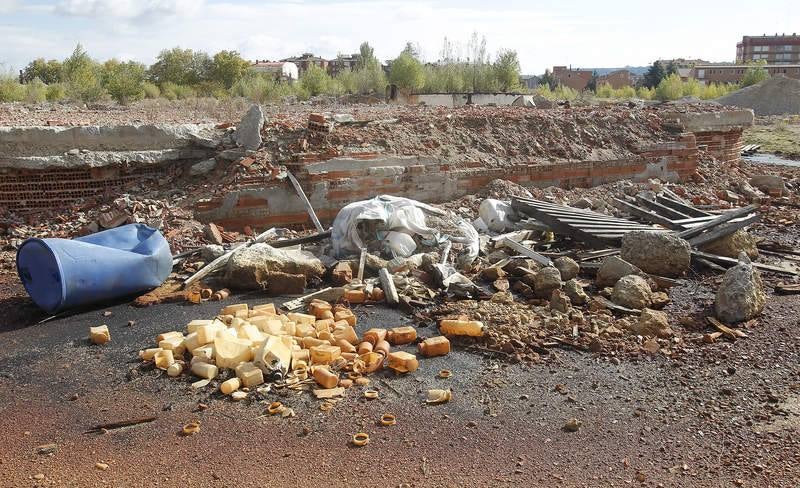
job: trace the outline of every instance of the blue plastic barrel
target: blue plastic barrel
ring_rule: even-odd
[[[168,243],[159,231],[142,224],[131,224],[74,239],[48,238],[44,239],[32,238],[26,240],[18,249],[16,263],[19,276],[32,300],[41,308],[51,313],[70,308],[117,298],[157,287],[166,280],[172,269],[172,258]]]

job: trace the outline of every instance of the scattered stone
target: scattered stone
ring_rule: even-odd
[[[53,443],[41,445],[36,447],[36,453],[40,455],[44,455],[51,454],[57,452],[58,448],[57,444]]]
[[[687,241],[669,233],[664,232],[634,231],[623,235],[620,257],[647,273],[668,277],[678,277],[688,270],[691,259],[691,246]]]
[[[641,269],[617,256],[611,256],[604,259],[596,275],[596,284],[599,288],[612,286],[621,278],[628,275],[635,275],[642,274]]]
[[[217,225],[213,223],[210,223],[205,226],[204,233],[206,238],[212,243],[220,246],[223,244],[223,240],[222,235]]]
[[[650,337],[667,338],[673,335],[673,332],[669,325],[668,317],[666,313],[654,310],[645,307],[640,314],[638,322],[631,324],[628,328],[634,333],[646,337]]]
[[[41,473],[36,473],[38,474],[33,475],[33,479],[38,480],[43,480],[45,477],[45,475]]]
[[[580,266],[576,261],[569,257],[564,256],[558,258],[553,261],[554,266],[558,269],[561,275],[561,281],[567,281],[577,277],[580,270]]]
[[[766,302],[766,298],[763,289],[763,283],[759,271],[755,269],[745,253],[741,253],[739,257],[739,264],[727,270],[716,295],[715,306],[716,315],[722,322],[733,323],[748,320],[757,316],[761,313]]]
[[[750,185],[772,196],[781,196],[789,193],[782,177],[775,175],[755,175],[749,181]]]
[[[210,158],[197,163],[191,166],[189,172],[189,176],[199,176],[204,175],[209,173],[215,169],[217,164],[216,159]]]
[[[95,467],[100,470],[103,471],[107,470],[109,467],[110,466],[106,463],[99,462],[95,464]]]
[[[573,278],[567,281],[564,285],[564,291],[570,300],[573,305],[583,305],[589,302],[589,296],[584,292],[583,288],[577,280]]]
[[[550,303],[550,309],[563,313],[567,313],[570,308],[570,300],[565,293],[558,289],[554,289],[551,296]]]
[[[660,347],[656,339],[650,338],[645,341],[641,346],[643,350],[649,354],[653,355],[659,352]]]
[[[671,300],[668,294],[664,292],[654,292],[651,296],[651,308],[660,309],[664,307],[669,304]]]
[[[352,269],[348,263],[344,262],[339,262],[332,268],[331,275],[331,279],[334,285],[338,286],[342,286],[347,284],[351,282],[353,278],[353,273]]]
[[[533,286],[536,296],[543,298],[550,298],[553,291],[562,287],[561,276],[560,272],[557,268],[548,266],[543,268],[536,273],[533,279]]]
[[[225,253],[225,249],[220,245],[215,244],[212,244],[201,247],[200,254],[203,260],[207,262],[211,262],[221,256]]]
[[[267,244],[259,243],[251,246],[242,248],[233,253],[227,264],[225,282],[231,288],[276,290],[297,289],[302,281],[304,289],[307,279],[318,279],[324,274],[325,270],[323,263],[310,252],[293,250],[289,251],[273,248]]]
[[[743,229],[738,229],[737,231],[722,238],[716,240],[702,247],[701,250],[710,253],[733,258],[737,258],[741,252],[745,252],[751,260],[758,257],[759,253],[757,247],[756,239]]]
[[[570,418],[565,424],[563,428],[565,431],[570,432],[576,432],[580,429],[582,425],[582,421],[579,420],[575,418]]]
[[[265,121],[265,117],[259,104],[253,104],[240,122],[233,135],[234,140],[239,146],[249,150],[255,150],[259,148],[262,142],[261,129]]]
[[[652,301],[652,292],[650,287],[646,280],[640,276],[636,275],[629,275],[620,279],[614,286],[611,299],[615,304],[632,309],[642,309],[650,306]]]

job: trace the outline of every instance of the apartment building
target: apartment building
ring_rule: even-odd
[[[739,83],[750,66],[740,64],[738,65],[697,65],[692,68],[691,77],[705,83]],[[769,64],[764,66],[771,76],[779,75],[783,75],[791,78],[800,79],[800,64]]]
[[[794,33],[791,35],[777,35],[769,36],[765,35],[759,36],[744,36],[741,42],[737,43],[737,49],[736,60],[737,64],[743,64],[758,61],[766,61],[769,65],[788,64],[800,64],[800,37]]]
[[[578,91],[582,91],[586,89],[591,80],[593,72],[590,70],[572,69],[571,67],[563,66],[554,66],[553,68],[552,75],[560,85],[566,86]]]

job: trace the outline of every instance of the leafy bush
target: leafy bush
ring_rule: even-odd
[[[663,101],[676,100],[683,96],[683,83],[677,74],[672,74],[661,80],[661,81],[656,88],[656,96],[658,99]]]
[[[145,95],[144,86],[146,68],[143,64],[132,61],[125,63],[113,59],[108,61],[103,65],[102,76],[103,84],[105,88],[114,100],[124,105],[134,101],[143,99]]]
[[[756,84],[769,78],[770,76],[767,70],[762,66],[766,63],[759,63],[759,64],[748,67],[741,81],[741,86],[746,87],[751,85]]]
[[[682,88],[682,96],[686,97],[688,96],[695,97],[699,98],[702,92],[702,83],[696,79],[692,78],[683,83]]]
[[[653,100],[655,97],[655,89],[646,87],[647,86],[641,86],[636,91],[636,96],[641,99],[646,100]]]
[[[602,98],[614,98],[614,90],[609,83],[602,83],[597,87],[596,92],[597,97]]]
[[[37,103],[44,102],[47,98],[47,92],[48,88],[46,84],[42,82],[39,78],[34,78],[32,81],[25,85],[26,94],[25,95],[25,101],[29,103]]]
[[[299,81],[300,87],[307,92],[310,96],[314,96],[322,94],[326,94],[330,92],[332,85],[332,79],[325,70],[315,65],[311,65],[301,77]]]
[[[0,102],[14,102],[23,101],[26,95],[26,91],[24,85],[20,84],[14,75],[4,75],[0,74]]]
[[[579,93],[575,90],[569,87],[563,85],[559,85],[552,91],[547,83],[539,86],[533,92],[550,100],[574,100],[579,97]]]
[[[87,102],[99,100],[105,95],[105,91],[101,85],[99,73],[99,67],[88,55],[79,43],[74,50],[71,56],[64,61],[62,71],[62,75],[67,87],[67,92],[71,98]]]
[[[415,91],[419,90],[425,85],[425,73],[422,64],[416,59],[409,54],[404,52],[399,55],[391,64],[391,70],[389,78],[390,82],[396,85],[400,88]]]
[[[142,85],[142,90],[143,88],[145,98],[150,99],[155,99],[161,97],[161,91],[158,86],[152,83],[145,81]]]
[[[63,83],[54,83],[47,86],[46,95],[46,100],[53,102],[63,100],[66,96],[66,88]]]

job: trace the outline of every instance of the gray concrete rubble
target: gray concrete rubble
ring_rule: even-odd
[[[619,279],[625,276],[633,274],[642,274],[642,270],[618,256],[610,256],[603,260],[597,273],[596,279],[596,283],[598,287],[614,286]]]
[[[260,147],[262,140],[260,132],[265,120],[263,112],[259,105],[253,104],[242,119],[234,132],[233,137],[238,146],[248,150],[254,150]]]
[[[580,266],[576,261],[569,257],[564,256],[557,258],[553,261],[554,266],[558,269],[561,275],[561,281],[567,281],[577,277],[580,270]]]
[[[739,257],[739,264],[727,270],[717,291],[715,303],[716,316],[724,322],[733,323],[751,319],[761,314],[766,302],[762,279],[758,270],[754,268],[746,254],[742,253]]]
[[[640,231],[632,231],[623,236],[620,254],[621,258],[648,273],[668,277],[678,277],[688,270],[691,259],[691,247],[688,242],[674,235],[667,233]]]
[[[224,280],[228,287],[240,289],[266,289],[268,293],[274,294],[287,293],[302,293],[309,279],[319,279],[325,272],[325,267],[319,259],[309,252],[303,251],[276,249],[267,244],[259,243],[248,247],[244,247],[234,252],[227,264]]]
[[[144,125],[58,127],[0,127],[0,168],[31,169],[102,167],[121,163],[152,164],[183,160],[195,160],[211,156],[222,141],[223,131],[208,124]]]

